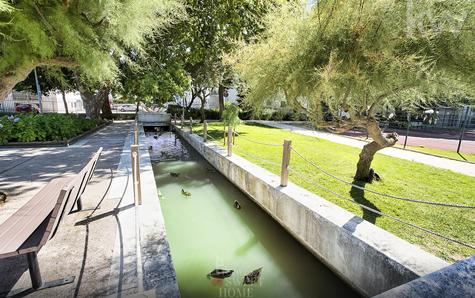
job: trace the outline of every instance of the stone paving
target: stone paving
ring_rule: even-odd
[[[425,164],[431,166],[452,171],[470,176],[475,177],[475,164],[435,156],[397,148],[385,148],[377,153]],[[328,140],[337,143],[359,148],[361,148],[368,143],[361,140],[319,131],[309,129],[298,126],[271,121],[256,120],[251,122],[258,123],[272,127],[288,130],[294,133],[305,135]]]
[[[94,152],[100,147],[104,148],[93,177],[83,196],[84,211],[70,214],[61,222],[58,234],[39,251],[38,258],[43,280],[48,281],[68,276],[75,276],[74,283],[58,287],[27,293],[32,297],[62,297],[119,296],[145,293],[149,296],[156,296],[160,293],[171,297],[179,295],[166,237],[153,174],[145,144],[142,144],[141,157],[144,186],[144,206],[135,208],[130,173],[130,145],[132,141],[132,122],[123,121],[114,123],[88,136],[69,147],[43,148],[8,148],[0,149],[0,189],[9,195],[6,203],[0,203],[0,224],[4,221],[53,178],[71,175],[79,171]],[[5,292],[21,288],[27,288],[31,286],[26,257],[22,256],[0,259],[0,298]],[[104,198],[99,208],[92,214],[92,210]]]

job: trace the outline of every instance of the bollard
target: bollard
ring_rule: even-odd
[[[139,146],[137,145],[131,145],[131,157],[132,177],[133,187],[135,203],[137,205],[142,205],[141,190],[140,167],[139,154]]]
[[[180,121],[181,121],[180,126],[182,130],[184,126],[184,115],[182,114]]]
[[[283,151],[282,161],[281,176],[281,185],[282,187],[286,187],[288,183],[288,177],[289,173],[288,169],[290,161],[291,145],[291,140],[284,140]]]
[[[189,121],[190,129],[190,134],[193,134],[193,130],[192,125],[193,127],[193,121],[191,116],[190,119],[190,123]]]
[[[207,142],[207,123],[206,119],[203,123],[203,138],[204,142]]]
[[[138,125],[136,121],[134,128],[134,145],[138,145]]]
[[[232,150],[233,144],[232,139],[233,131],[231,126],[228,126],[228,132],[227,149],[228,155],[226,156],[231,157],[232,155]]]
[[[176,127],[177,121],[177,117],[175,112],[174,117],[174,124]]]

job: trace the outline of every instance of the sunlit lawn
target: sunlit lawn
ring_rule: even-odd
[[[475,245],[475,209],[458,209],[426,205],[396,200],[358,191],[351,191],[351,186],[335,180],[322,173],[297,156],[292,152],[290,167],[290,181],[305,188],[410,242],[415,244],[432,253],[449,261],[458,260],[474,254],[474,250],[436,237],[386,218],[377,216],[348,201],[342,199],[320,188],[319,185],[329,188],[345,197],[388,214],[438,232],[444,235]],[[276,174],[280,174],[280,164],[282,156],[282,147],[267,146],[254,143],[249,140],[273,144],[282,144],[284,139],[292,139],[292,147],[307,158],[332,174],[351,182],[360,150],[355,148],[312,137],[305,136],[282,130],[256,125],[244,124],[239,126],[238,131],[241,135],[236,137],[234,151],[235,153]],[[382,181],[366,184],[366,188],[385,193],[414,199],[470,205],[475,205],[475,178],[417,163],[377,154],[372,165],[382,177]],[[209,133],[219,144],[223,144],[223,128],[221,123],[213,123],[208,126]],[[194,132],[202,135],[202,125],[195,125]]]

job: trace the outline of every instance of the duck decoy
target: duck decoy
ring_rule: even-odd
[[[263,267],[261,267],[253,271],[244,277],[243,285],[244,284],[252,284],[257,283],[260,277],[261,273]]]
[[[240,204],[237,200],[235,200],[233,205],[234,205],[235,208],[238,209],[238,210],[242,208]]]
[[[0,202],[6,202],[7,197],[6,193],[2,192],[0,192]]]
[[[180,175],[180,173],[172,172],[170,172],[170,175],[173,177],[179,177]]]
[[[213,278],[222,279],[230,277],[233,274],[234,270],[233,270],[215,269],[206,275],[208,276],[206,277],[211,278],[211,277]]]
[[[183,189],[181,190],[183,195],[186,196],[191,196],[191,192],[186,191]]]

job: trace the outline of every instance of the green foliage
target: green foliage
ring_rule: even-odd
[[[475,31],[470,29],[475,26],[475,12],[472,1],[447,0],[403,1],[380,0],[367,2],[356,0],[341,1],[323,0],[316,2],[310,11],[299,5],[284,5],[267,16],[264,23],[267,29],[261,40],[250,45],[245,44],[238,48],[230,60],[248,87],[246,100],[256,106],[263,106],[265,102],[283,94],[296,107],[302,107],[309,111],[309,115],[318,115],[323,103],[337,116],[339,109],[350,110],[353,118],[371,116],[379,106],[398,106],[410,109],[420,104],[425,104],[433,94],[450,94],[463,92],[469,95],[475,95]]]
[[[6,0],[0,0],[0,12],[9,12],[13,9],[11,7]]]
[[[137,51],[141,51],[145,38],[170,23],[176,15],[180,15],[182,10],[181,4],[177,1],[171,0],[129,0],[125,1],[117,0],[87,1],[72,0],[68,1],[34,1],[21,0],[8,2],[13,9],[6,11],[5,1],[0,2],[0,23],[4,23],[0,29],[0,78],[17,74],[21,70],[30,70],[33,66],[46,65],[59,65],[69,67],[79,67],[83,75],[96,81],[105,81],[115,79],[118,69],[116,65],[117,58],[125,56],[125,50],[133,48]]]
[[[226,126],[230,126],[234,129],[241,124],[242,121],[239,117],[240,109],[238,106],[228,102],[226,103],[225,104],[225,109],[222,116],[222,120]]]
[[[191,117],[196,120],[201,118],[201,110],[196,108],[190,108],[189,110],[185,110],[185,111],[184,115],[185,119],[189,119]],[[220,118],[219,111],[214,109],[206,109],[204,110],[205,114],[205,118],[208,120],[220,120]],[[182,114],[182,107],[177,105],[169,105],[167,109],[167,113],[169,113],[172,115],[177,115],[178,118],[180,118]]]
[[[99,122],[95,120],[82,117],[76,115],[52,114],[39,114],[25,113],[12,116],[4,116],[0,117],[0,144],[17,141],[22,142],[45,141],[57,141],[66,140],[76,136],[97,126]]]

